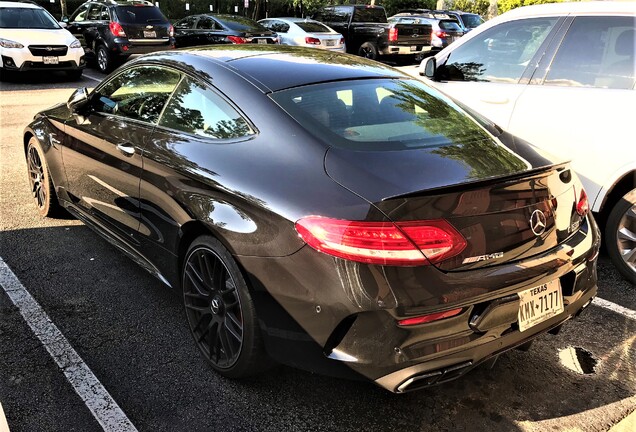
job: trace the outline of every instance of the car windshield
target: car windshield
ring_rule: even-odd
[[[304,31],[308,33],[331,33],[330,29],[322,23],[314,22],[296,22],[295,24],[299,27]]]
[[[168,22],[167,18],[163,15],[159,9],[153,6],[136,5],[134,6],[118,6],[116,9],[119,20],[124,23],[130,24],[152,22]]]
[[[461,17],[463,22],[464,22],[465,27],[472,29],[477,27],[485,22],[482,17],[478,15],[468,14],[463,14]]]
[[[256,22],[250,19],[237,16],[224,16],[222,17],[217,17],[217,20],[221,21],[225,26],[232,30],[243,32],[266,32],[269,30]]]
[[[492,141],[493,137],[481,126],[479,120],[469,116],[456,104],[435,90],[416,80],[402,79],[371,79],[345,81],[317,84],[275,92],[271,97],[291,116],[314,135],[325,140],[332,146],[362,151],[386,151],[449,146],[459,146],[470,143]]]
[[[61,28],[56,20],[44,9],[24,8],[0,8],[0,28],[27,29],[59,29]]]

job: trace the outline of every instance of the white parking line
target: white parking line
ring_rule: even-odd
[[[69,382],[102,427],[104,431],[121,432],[131,432],[137,430],[111,396],[73,348],[68,341],[35,300],[24,287],[0,256],[0,285],[13,303],[20,311],[24,319],[64,374]]]
[[[636,311],[629,309],[609,301],[603,299],[596,296],[592,304],[609,310],[622,315],[633,320],[636,320]]]
[[[102,81],[102,79],[96,78],[85,73],[83,75],[84,77],[95,81],[100,82]]]
[[[10,432],[2,406],[1,402],[0,405],[0,432]]]

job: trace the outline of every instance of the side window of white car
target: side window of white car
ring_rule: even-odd
[[[439,72],[441,80],[517,83],[542,44],[558,21],[557,17],[551,18],[536,18],[513,21],[504,23],[483,32],[452,51],[446,63]]]
[[[550,85],[622,89],[633,89],[635,82],[635,57],[634,42],[636,38],[636,22],[633,17],[622,16],[606,17],[577,17],[570,27],[550,67],[544,85]]]

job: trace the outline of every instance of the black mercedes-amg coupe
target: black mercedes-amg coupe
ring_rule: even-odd
[[[596,262],[600,237],[580,181],[567,163],[554,163],[529,144],[514,137],[436,91],[390,67],[358,57],[321,51],[280,47],[236,46],[150,54],[136,59],[113,73],[92,91],[77,89],[68,101],[39,113],[23,134],[31,188],[41,215],[47,216],[63,208],[94,229],[169,286],[182,291],[187,319],[198,348],[216,371],[228,377],[243,377],[264,369],[268,359],[337,376],[368,379],[395,393],[446,382],[513,347],[527,348],[536,335],[558,331],[564,322],[580,313],[596,296]]]

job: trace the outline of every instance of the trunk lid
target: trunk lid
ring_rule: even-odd
[[[429,24],[395,24],[394,26],[398,31],[398,36],[397,45],[430,45],[431,39],[432,26]]]
[[[482,162],[489,162],[489,172],[476,170],[478,156],[470,151],[439,152],[440,148],[431,151],[377,152],[358,152],[353,156],[340,149],[330,149],[326,159],[326,171],[337,182],[368,199],[394,222],[403,221],[445,219],[466,239],[467,246],[460,254],[435,264],[438,269],[445,271],[456,271],[496,265],[505,262],[517,261],[547,251],[570,237],[580,226],[582,219],[576,211],[577,198],[581,191],[580,183],[567,164],[551,165],[523,170],[515,169],[514,159],[499,159],[505,154],[486,145],[482,152]],[[339,169],[344,158],[351,169]],[[362,173],[364,181],[354,180]]]
[[[116,8],[116,12],[119,22],[129,39],[147,40],[160,39],[168,39],[170,23],[161,12],[159,9],[153,6],[139,5],[133,6],[121,6]]]

